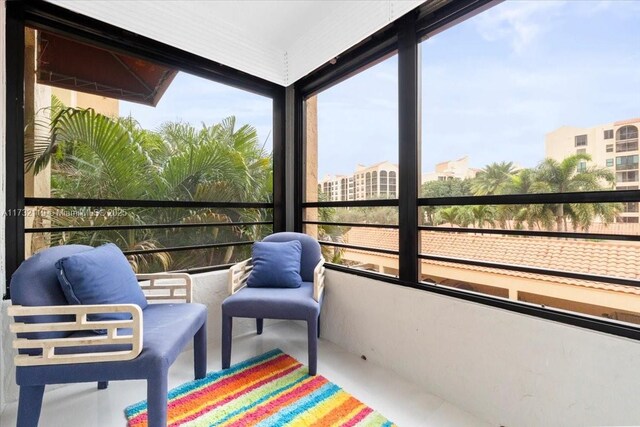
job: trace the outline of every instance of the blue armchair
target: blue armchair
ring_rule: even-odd
[[[294,240],[300,241],[302,247],[300,272],[303,282],[300,288],[266,288],[246,287],[246,281],[252,269],[251,258],[235,265],[229,270],[229,295],[222,304],[222,369],[230,367],[232,339],[232,325],[233,317],[256,318],[257,334],[262,334],[263,318],[278,319],[302,320],[307,322],[308,336],[308,362],[310,375],[317,375],[317,340],[320,334],[320,312],[323,299],[324,281],[324,262],[317,240],[306,234],[286,232],[272,234],[263,239],[264,242],[286,242]]]
[[[99,389],[107,388],[109,380],[145,379],[147,383],[148,423],[149,427],[165,427],[167,422],[167,371],[188,342],[194,338],[194,369],[196,378],[203,378],[206,373],[206,323],[207,311],[204,305],[191,303],[191,280],[188,275],[164,273],[137,276],[148,300],[162,300],[166,303],[150,304],[143,310],[136,304],[69,305],[59,284],[55,264],[61,258],[92,249],[82,245],[69,245],[46,249],[26,260],[13,275],[11,282],[12,305],[8,313],[16,319],[9,329],[18,334],[13,346],[20,351],[16,358],[16,382],[20,387],[17,427],[34,427],[38,425],[45,385],[97,381]],[[88,314],[126,312],[131,314],[131,320],[88,320]],[[106,335],[94,334],[96,329],[107,330]],[[188,303],[174,303],[181,299]]]

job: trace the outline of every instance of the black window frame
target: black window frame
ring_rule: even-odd
[[[584,147],[588,145],[588,135],[586,134],[580,134],[582,135],[577,135],[574,137],[575,147]]]
[[[638,169],[639,161],[639,154],[630,154],[632,155],[616,156],[616,170],[629,170]]]
[[[399,210],[399,223],[395,226],[383,225],[379,227],[397,228],[399,232],[399,278],[329,263],[326,268],[389,283],[417,289],[579,327],[640,340],[640,327],[630,324],[615,323],[605,319],[534,304],[529,304],[419,281],[419,260],[429,259],[528,272],[635,286],[640,286],[639,281],[560,271],[552,271],[523,266],[515,266],[440,257],[418,253],[419,232],[423,230],[446,232],[479,232],[475,229],[450,229],[418,225],[418,209],[425,206],[542,204],[550,203],[636,202],[640,200],[640,190],[569,193],[530,194],[420,198],[413,184],[418,182],[420,151],[419,119],[420,99],[419,43],[427,37],[444,30],[499,3],[492,0],[464,0],[450,3],[433,12],[423,5],[370,37],[295,83],[295,158],[300,160],[295,168],[294,211],[294,228],[301,233],[304,229],[304,210],[308,208],[366,206],[381,206],[380,201],[332,202],[304,202],[305,178],[305,100],[321,91],[330,87],[371,66],[398,51],[399,99],[399,177],[400,181],[398,199],[381,201],[388,206],[397,206]],[[545,232],[525,230],[499,230],[499,234],[510,234],[528,236],[589,239],[598,238],[640,242],[640,236],[605,234]],[[371,224],[347,224],[351,226],[371,226]],[[316,225],[331,224],[314,221]]]
[[[399,98],[399,182],[412,185],[398,185],[398,199],[373,201],[376,206],[398,206],[399,212],[399,236],[403,244],[399,246],[400,272],[397,278],[330,264],[326,268],[402,286],[605,333],[640,340],[640,328],[634,325],[615,322],[533,304],[527,304],[419,281],[419,261],[424,258],[433,259],[432,255],[419,253],[419,233],[429,227],[418,225],[418,209],[424,206],[563,203],[639,202],[640,190],[608,191],[573,193],[418,198],[420,142],[420,80],[419,57],[421,41],[499,3],[495,0],[458,0],[434,10],[426,3],[390,24],[287,88],[283,88],[213,62],[66,10],[48,3],[7,2],[7,184],[7,209],[12,207],[25,208],[19,204],[24,197],[21,155],[13,143],[21,139],[23,118],[20,103],[21,97],[24,24],[30,20],[37,25],[44,24],[114,46],[132,48],[144,56],[197,71],[204,77],[245,89],[261,91],[267,86],[274,92],[274,229],[291,228],[295,231],[303,231],[303,211],[307,207],[367,206],[372,201],[352,201],[304,203],[305,175],[305,99],[384,59],[388,55],[398,52]],[[18,264],[15,249],[18,224],[6,217],[7,279]],[[613,240],[640,241],[640,236],[606,234],[596,237]],[[595,276],[562,272],[545,272],[593,281]],[[292,186],[291,199],[290,209],[285,211],[285,183]],[[513,229],[511,234],[546,236],[550,233]],[[592,233],[562,233],[561,237],[591,239]],[[639,286],[636,282],[609,278],[608,282]],[[510,266],[474,262],[495,268],[514,269]],[[541,273],[540,269],[521,267],[524,272]],[[446,261],[473,264],[467,260],[446,260]],[[276,194],[277,183],[282,185]],[[286,181],[285,173],[292,173]]]
[[[178,208],[251,208],[272,210],[272,221],[259,223],[271,224],[274,232],[283,231],[285,227],[284,186],[285,88],[281,86],[185,51],[45,2],[6,2],[6,109],[7,113],[6,140],[6,161],[7,175],[6,212],[24,212],[25,206],[139,207]],[[27,26],[53,32],[75,40],[160,64],[212,81],[272,99],[273,176],[274,180],[272,202],[258,203],[200,202],[156,200],[115,200],[36,198],[24,197],[24,104],[24,34]],[[10,299],[10,280],[13,273],[24,259],[25,249],[25,234],[34,230],[25,228],[24,216],[5,214],[5,256],[6,282],[3,299]],[[215,242],[205,245],[174,247],[151,251],[164,252],[247,245],[253,242]],[[227,269],[229,264],[188,269],[183,271],[194,273]],[[144,226],[123,226],[130,228],[171,228],[174,224]],[[141,251],[127,251],[129,256]],[[82,227],[86,232],[94,227]]]
[[[625,125],[616,130],[615,135],[616,152],[622,152],[637,151],[639,147],[638,131],[638,127],[633,125]]]

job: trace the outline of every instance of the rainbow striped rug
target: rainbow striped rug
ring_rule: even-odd
[[[256,426],[264,427],[271,426],[396,426],[384,417],[320,375],[309,377],[307,368],[290,356],[277,349],[233,366],[229,369],[208,374],[205,378],[184,384],[169,392],[168,425],[197,427],[212,426],[231,426],[235,427]],[[129,427],[147,426],[146,400],[125,408]]]

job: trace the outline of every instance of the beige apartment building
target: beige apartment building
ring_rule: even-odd
[[[396,198],[398,193],[398,165],[384,161],[370,166],[365,166],[358,164],[353,174],[349,175],[337,175],[333,176],[329,175],[320,180],[318,184],[318,192],[324,194],[326,201],[343,201],[377,199],[387,199]]]
[[[565,126],[547,134],[545,138],[545,157],[560,160],[577,153],[584,153],[591,156],[591,165],[609,168],[615,173],[616,179],[615,186],[616,190],[639,189],[639,160],[638,129],[640,125],[640,118],[635,118],[588,128]],[[640,218],[638,202],[625,203],[624,211],[617,217],[617,222],[626,223],[638,223]],[[583,169],[589,166],[586,162],[581,162],[577,169]]]
[[[467,155],[459,159],[446,161],[436,164],[434,172],[427,172],[422,174],[422,183],[433,181],[442,181],[456,179],[470,179],[476,177],[474,176],[481,170],[469,167],[469,159]]]

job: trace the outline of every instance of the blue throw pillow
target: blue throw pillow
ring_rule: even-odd
[[[300,273],[300,264],[301,260],[302,246],[298,240],[287,242],[258,242],[253,245],[252,250],[252,258],[253,268],[247,281],[247,287],[253,287],[296,288],[300,287],[302,283],[302,279]]]
[[[147,302],[130,265],[123,253],[115,244],[109,243],[94,249],[79,253],[60,259],[56,263],[60,285],[68,302],[73,305],[102,304],[137,304],[142,309],[146,308]],[[106,320],[128,320],[132,316],[127,313],[106,313],[89,315],[89,320],[99,321]]]

